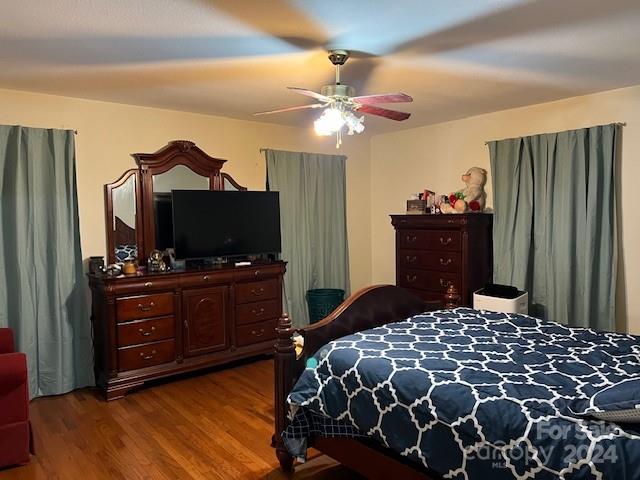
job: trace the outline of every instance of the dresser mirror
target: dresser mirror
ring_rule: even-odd
[[[133,260],[143,263],[153,249],[165,250],[173,245],[171,190],[247,190],[228,174],[220,171],[226,160],[210,157],[192,142],[180,140],[171,142],[165,147],[154,153],[132,153],[138,168],[128,170],[115,182],[105,185],[105,201],[107,241],[107,260],[109,264]]]
[[[138,254],[138,246],[141,242],[140,222],[138,192],[138,170],[132,169],[126,171],[119,179],[112,183],[105,185],[106,225],[108,250],[107,259],[108,263],[119,263],[131,260],[136,261]]]
[[[168,171],[154,175],[152,180],[154,193],[171,193],[172,190],[208,190],[210,187],[210,182],[208,176],[203,176],[196,173],[188,167],[184,165],[176,165]]]
[[[172,207],[172,190],[210,190],[210,181],[209,177],[198,174],[185,165],[179,164],[164,172],[152,176],[153,196],[153,207],[155,239],[155,249],[163,251],[173,247],[173,230]]]

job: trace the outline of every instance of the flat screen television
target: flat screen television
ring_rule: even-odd
[[[172,195],[173,225],[175,255],[177,259],[197,259],[213,257],[235,257],[253,255],[279,253],[281,249],[279,198],[278,192],[242,191],[215,191],[173,190]]]

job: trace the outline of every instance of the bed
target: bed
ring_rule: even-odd
[[[582,413],[593,395],[610,385],[640,376],[640,341],[634,336],[572,328],[523,316],[490,313],[455,307],[451,291],[445,311],[425,303],[399,287],[381,286],[358,292],[322,322],[300,330],[305,348],[296,354],[290,322],[285,316],[279,324],[276,351],[276,428],[273,442],[282,467],[290,471],[295,457],[303,458],[307,447],[314,447],[369,478],[406,478],[505,479],[522,478],[621,479],[640,478],[640,432],[636,425],[600,421]]]

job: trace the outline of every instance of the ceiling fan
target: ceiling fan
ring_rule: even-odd
[[[380,116],[391,120],[402,121],[410,118],[410,113],[392,110],[376,106],[378,104],[408,102],[413,102],[412,97],[403,93],[382,94],[359,96],[355,96],[355,88],[340,83],[340,67],[345,64],[349,57],[349,52],[344,50],[330,50],[328,58],[336,68],[336,79],[335,84],[322,86],[320,93],[297,87],[286,87],[294,92],[316,99],[318,103],[290,107],[256,113],[253,115],[264,115],[306,109],[324,109],[321,115],[314,123],[314,129],[318,135],[329,135],[336,134],[336,149],[342,144],[342,128],[346,126],[349,136],[364,131],[364,117],[355,115],[359,112],[366,114]]]

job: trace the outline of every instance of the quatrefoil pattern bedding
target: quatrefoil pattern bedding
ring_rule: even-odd
[[[317,366],[304,371],[288,399],[293,411],[304,409],[341,422],[447,478],[472,480],[499,479],[640,479],[640,429],[636,426],[599,421],[573,413],[585,409],[595,393],[620,381],[640,376],[640,339],[634,336],[567,327],[521,315],[496,313],[460,308],[417,315],[404,321],[357,333],[327,344],[316,354]],[[302,436],[305,432],[288,430],[289,436]]]

